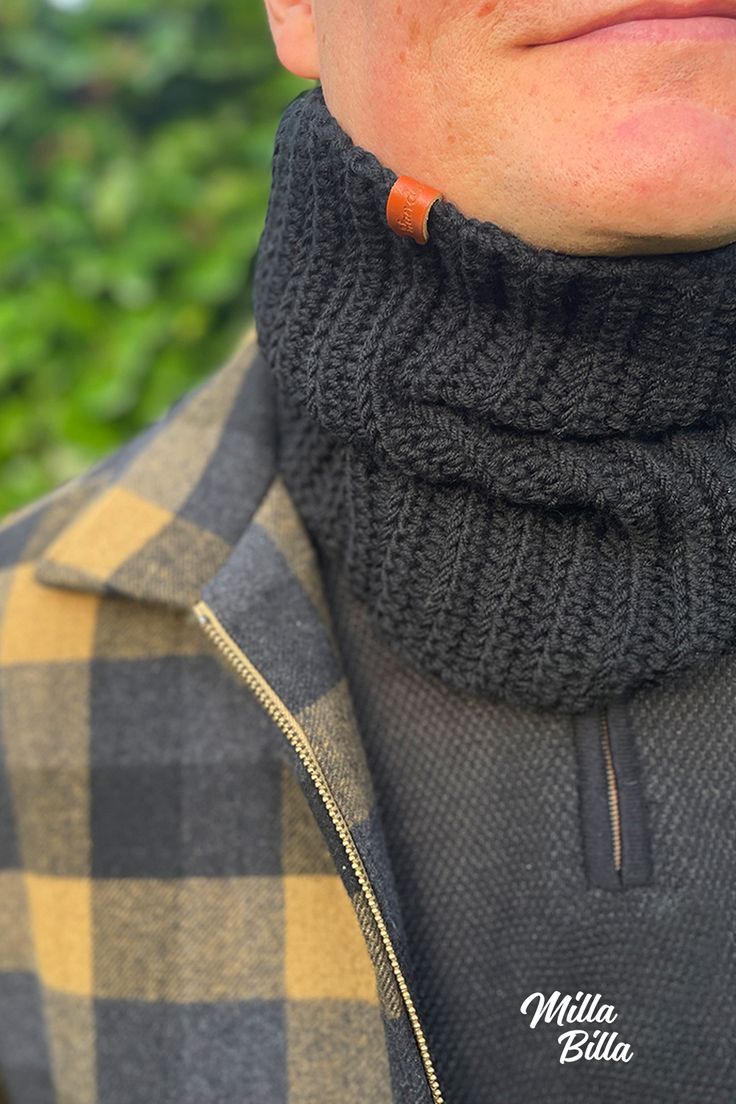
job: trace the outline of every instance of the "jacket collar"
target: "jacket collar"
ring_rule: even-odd
[[[109,457],[57,491],[59,510],[68,509],[59,532],[41,555],[35,576],[42,582],[100,593],[110,593],[180,607],[190,607],[201,589],[227,559],[248,525],[275,472],[275,432],[268,384],[254,328],[250,329],[233,357],[222,368],[172,406],[165,416]]]
[[[309,727],[318,747],[336,764],[333,781],[359,821],[373,805],[370,783],[314,547],[276,467],[276,421],[272,376],[258,346],[255,328],[250,329],[232,359],[173,406],[165,416],[119,451],[57,491],[55,513],[64,520],[38,559],[34,576],[44,584],[162,604],[188,611],[204,598],[290,712]]]

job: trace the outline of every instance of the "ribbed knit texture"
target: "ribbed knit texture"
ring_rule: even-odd
[[[397,653],[456,688],[514,703],[577,712],[623,692],[664,681],[736,647],[736,422],[736,244],[695,253],[626,257],[581,257],[537,249],[491,223],[468,218],[443,199],[432,206],[426,247],[394,234],[385,222],[385,201],[396,175],[342,131],[317,86],[292,101],[281,119],[275,143],[272,190],[255,269],[254,306],[260,342],[280,386],[280,469],[317,545],[344,562],[353,592],[365,602],[376,626]]]

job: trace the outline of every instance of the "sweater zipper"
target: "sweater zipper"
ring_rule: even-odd
[[[601,748],[605,767],[608,798],[608,807],[611,835],[611,847],[614,871],[620,876],[622,865],[622,843],[621,816],[618,781],[613,761],[608,714],[607,709],[603,708],[600,713],[600,728]]]
[[[579,796],[583,852],[587,882],[592,889],[621,890],[649,884],[652,879],[651,846],[644,781],[639,762],[637,745],[626,701],[618,697],[607,704],[574,716],[574,726],[578,765]]]
[[[394,948],[374,890],[370,882],[346,821],[329,787],[317,758],[302,727],[224,627],[207,603],[201,600],[192,607],[196,618],[209,638],[251,691],[259,703],[286,737],[305,768],[337,833],[369,908],[378,931],[410,1022],[434,1104],[443,1104],[443,1098],[421,1024]]]

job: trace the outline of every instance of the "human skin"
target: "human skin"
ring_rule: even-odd
[[[388,168],[433,185],[465,215],[492,222],[534,245],[567,253],[610,255],[691,251],[736,241],[736,41],[666,41],[550,42],[579,31],[594,19],[630,12],[632,0],[313,0],[265,0],[272,34],[281,64],[298,75],[320,80],[328,108],[355,143],[371,150]],[[736,23],[736,1],[729,7]]]

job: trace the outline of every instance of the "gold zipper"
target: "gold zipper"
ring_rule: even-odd
[[[420,1022],[376,897],[345,819],[330,790],[321,768],[302,727],[233,639],[207,604],[200,600],[194,605],[194,612],[204,631],[244,681],[262,706],[288,739],[310,776],[341,841],[377,927],[412,1027],[432,1096],[433,1104],[443,1104],[443,1098]]]
[[[608,791],[609,816],[611,828],[613,862],[616,872],[620,874],[622,866],[622,840],[620,802],[617,777],[613,761],[607,711],[604,707],[601,712],[601,744],[604,760]]]

